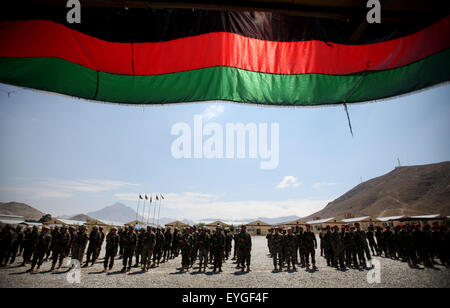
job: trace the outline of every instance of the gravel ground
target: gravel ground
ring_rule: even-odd
[[[264,288],[281,287],[285,288],[322,287],[412,287],[416,288],[429,287],[441,287],[448,288],[450,284],[450,269],[439,265],[432,269],[411,269],[407,264],[400,261],[376,257],[380,262],[381,283],[368,284],[367,279],[368,270],[362,270],[350,269],[344,272],[328,267],[324,258],[320,257],[320,252],[316,252],[318,270],[314,272],[307,271],[303,268],[298,268],[297,272],[282,272],[272,273],[273,266],[272,261],[268,256],[268,251],[265,237],[253,237],[252,261],[251,272],[242,274],[236,270],[233,261],[229,260],[224,264],[223,273],[213,275],[212,271],[205,273],[197,273],[191,269],[189,273],[179,273],[178,269],[181,263],[181,256],[145,273],[141,273],[139,268],[132,268],[131,272],[123,274],[119,272],[122,267],[122,260],[116,260],[113,270],[108,273],[102,273],[103,265],[101,261],[91,267],[81,269],[80,283],[68,283],[66,269],[57,273],[47,273],[51,266],[50,262],[44,263],[41,267],[41,272],[32,274],[24,272],[30,267],[16,267],[23,260],[20,256],[12,266],[0,269],[0,287],[4,288],[25,287],[29,288],[44,287],[156,287],[207,287],[215,288],[219,287],[240,288]],[[68,263],[69,258],[64,262]]]

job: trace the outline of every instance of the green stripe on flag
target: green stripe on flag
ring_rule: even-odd
[[[131,76],[98,72],[58,58],[0,58],[0,82],[61,93],[84,98],[110,102],[136,104],[159,104],[213,100],[222,100],[246,103],[295,106],[308,106],[332,104],[346,102],[361,102],[389,97],[421,89],[436,84],[450,80],[450,49],[408,65],[390,70],[343,75],[306,74],[292,75],[284,75],[253,72],[229,67],[213,67],[190,71],[160,75]]]

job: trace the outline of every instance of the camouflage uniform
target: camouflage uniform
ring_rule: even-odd
[[[219,229],[211,235],[211,239],[210,237],[212,248],[212,252],[214,256],[214,269],[213,271],[219,270],[219,272],[222,272],[222,265],[224,253],[225,241],[225,237],[221,230],[222,229]]]
[[[190,256],[194,245],[192,237],[189,233],[189,231],[185,231],[185,232],[181,237],[179,242],[180,248],[181,246],[182,262],[182,266],[181,271],[188,270],[189,270],[190,262]]]
[[[143,245],[143,240],[145,232],[145,229],[141,229],[139,232],[139,234],[137,236],[137,240],[135,254],[135,263],[134,267],[139,267],[139,264],[142,263]],[[140,263],[140,259],[141,257],[141,261]]]
[[[316,239],[315,234],[311,231],[309,226],[307,226],[307,230],[308,231],[304,232],[303,239],[303,243],[305,255],[305,258],[306,266],[309,267],[309,256],[311,256],[311,263],[314,269],[316,268],[315,263],[315,250],[317,247],[317,243]]]
[[[284,236],[285,240],[286,248],[286,256],[285,260],[287,264],[287,269],[290,270],[292,264],[292,269],[296,271],[295,263],[296,265],[296,258],[297,242],[297,238],[290,229],[288,234]]]
[[[128,230],[127,231],[123,233],[122,237],[123,257],[123,265],[122,272],[129,271],[130,271],[132,263],[132,259],[135,251],[137,239],[137,237],[133,229],[134,228],[130,226]]]
[[[203,266],[205,272],[208,262],[208,253],[211,242],[210,238],[206,230],[199,234],[197,241],[198,239],[199,255],[199,272],[201,272]]]
[[[274,267],[275,270],[277,270],[277,266],[278,264],[280,271],[283,265],[282,256],[282,252],[283,236],[276,230],[274,234],[272,236],[272,255]]]
[[[118,248],[120,239],[118,234],[116,233],[115,228],[110,231],[106,237],[105,257],[104,260],[104,270],[107,271],[108,267],[108,262],[109,264],[109,270],[113,269],[114,263],[114,259],[117,253]]]
[[[69,245],[70,241],[70,235],[65,227],[63,227],[60,231],[59,233],[55,234],[56,239],[54,243],[52,254],[52,265],[51,269],[52,271],[55,267],[58,260],[59,258],[59,263],[58,270],[62,266],[64,258],[66,257],[67,247]],[[51,236],[50,239],[52,238]]]
[[[330,236],[332,249],[333,251],[333,258],[332,265],[338,269],[338,265],[341,269],[345,269],[344,260],[344,248],[346,252],[347,250],[346,239],[347,239],[348,233],[341,232],[340,234],[338,231],[338,227],[336,226],[334,231]]]
[[[76,234],[74,241],[72,245],[72,259],[74,259],[78,260],[81,265],[84,256],[84,252],[88,241],[88,236],[84,228],[85,227],[80,227],[79,231]]]
[[[91,257],[92,257],[92,261],[91,265],[94,265],[96,260],[97,252],[98,249],[101,244],[101,236],[99,232],[97,227],[94,227],[90,234],[89,235],[89,243],[87,251],[87,257],[86,262],[84,266],[87,267],[89,262],[91,261]]]
[[[160,260],[162,256],[164,243],[165,242],[164,235],[158,227],[156,234],[155,235],[155,245],[153,253],[153,266],[159,266]]]
[[[39,269],[42,264],[47,251],[50,245],[52,238],[52,237],[48,232],[48,230],[45,226],[43,230],[41,233],[38,237],[36,241],[35,251],[34,251],[31,268],[29,271],[32,272],[34,271],[36,264],[37,266],[37,270],[40,270]]]
[[[168,261],[170,257],[171,248],[172,244],[173,236],[169,227],[164,234],[164,249],[163,260],[162,262]]]
[[[149,270],[151,264],[151,260],[156,241],[155,235],[150,227],[148,227],[146,232],[144,233],[143,240],[143,244],[142,263],[141,261],[143,271],[148,271],[148,268]]]
[[[238,236],[238,242],[237,244],[239,252],[239,256],[238,263],[241,267],[241,271],[244,271],[245,265],[246,263],[247,267],[247,272],[251,271],[250,270],[251,252],[252,242],[251,237],[245,230],[247,229],[244,227],[242,227],[241,231]]]

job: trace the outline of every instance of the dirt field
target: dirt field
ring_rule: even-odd
[[[68,283],[66,269],[59,273],[51,273],[47,272],[51,266],[49,261],[42,265],[40,273],[31,274],[25,272],[29,267],[16,267],[22,259],[20,256],[14,265],[0,269],[0,287],[4,288],[13,287],[49,287],[53,288],[62,287],[180,287],[196,287],[215,288],[219,287],[254,288],[280,287],[287,288],[322,287],[450,287],[450,269],[439,265],[434,269],[410,269],[406,263],[383,258],[374,258],[380,261],[380,283],[368,283],[367,278],[369,271],[350,269],[344,272],[326,266],[324,258],[320,257],[320,251],[316,252],[318,270],[314,272],[309,272],[300,267],[297,272],[284,272],[272,273],[273,266],[272,261],[268,256],[268,251],[265,237],[253,237],[252,263],[251,272],[242,274],[236,270],[235,266],[230,259],[224,264],[223,273],[215,274],[210,270],[205,273],[196,273],[196,266],[187,273],[179,273],[178,269],[181,264],[181,256],[145,273],[141,273],[140,268],[134,268],[128,273],[120,273],[122,266],[122,260],[116,260],[113,270],[108,273],[102,273],[103,265],[101,261],[91,267],[81,269],[80,283]],[[68,263],[68,257],[64,263]]]

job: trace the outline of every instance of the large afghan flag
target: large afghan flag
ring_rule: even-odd
[[[63,6],[48,6],[21,5],[2,10],[0,24],[0,82],[54,92],[94,100],[130,104],[154,104],[217,100],[259,104],[301,106],[362,102],[390,97],[418,90],[450,80],[450,16],[445,12],[434,20],[400,25],[384,24],[371,24],[357,40],[349,39],[360,21],[284,15],[267,12],[242,12],[177,9],[107,8],[82,7],[81,24],[68,24],[66,20],[67,8]]]

